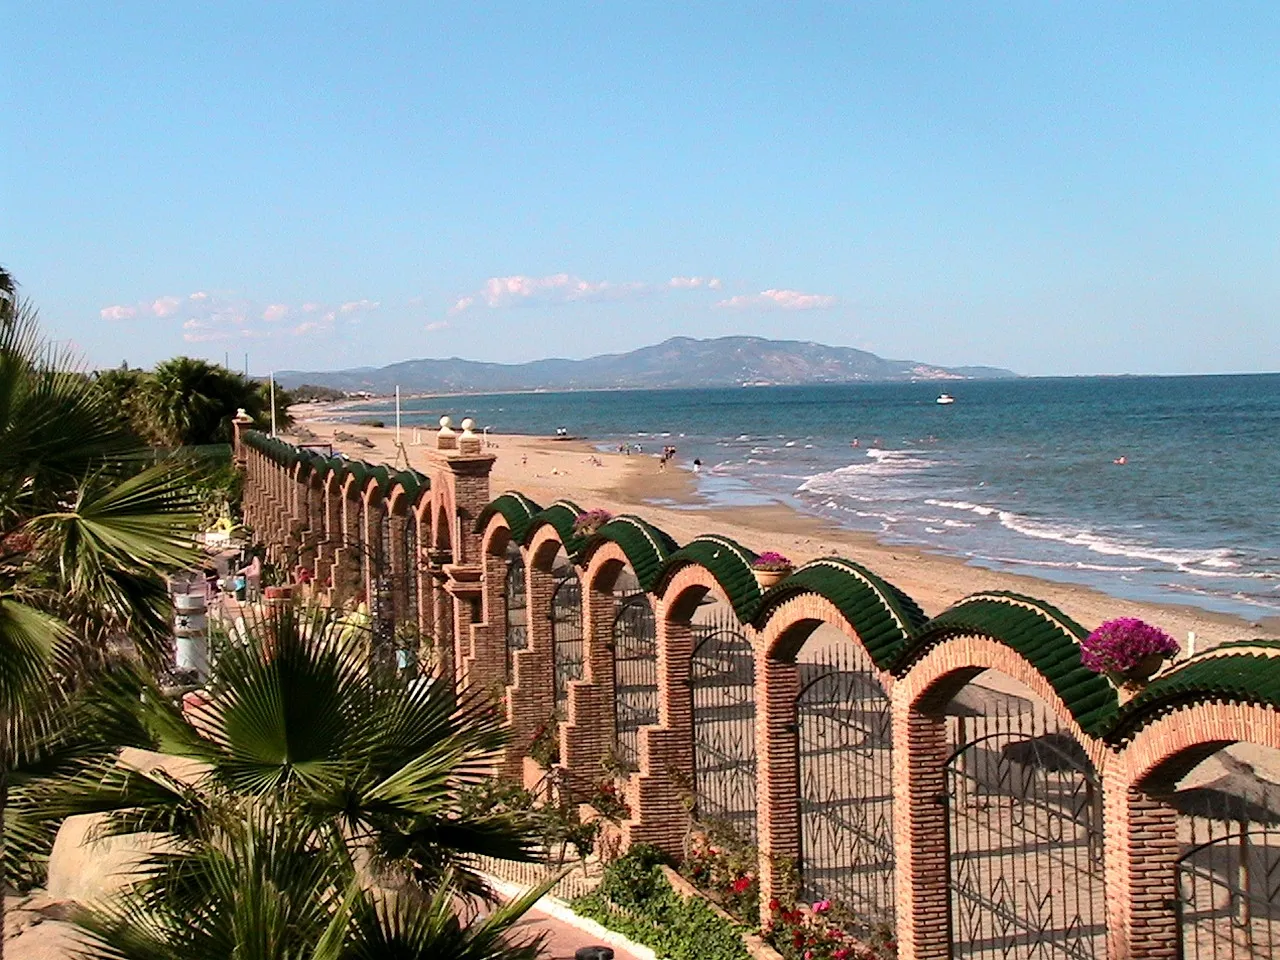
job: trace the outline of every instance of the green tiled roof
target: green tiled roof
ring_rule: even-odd
[[[1247,640],[1226,643],[1186,661],[1154,679],[1139,693],[1121,707],[1119,715],[1107,738],[1117,743],[1126,740],[1143,727],[1175,709],[1197,701],[1216,700],[1264,705],[1280,709],[1280,640]]]
[[[508,491],[489,503],[481,512],[475,523],[474,532],[481,533],[494,514],[500,514],[504,517],[511,532],[512,539],[518,542],[523,542],[533,517],[543,510],[538,504],[519,492]]]
[[[671,554],[655,582],[655,586],[671,576],[682,567],[691,564],[699,564],[708,570],[723,590],[740,622],[746,623],[750,621],[760,601],[761,591],[751,567],[757,555],[729,538],[717,535],[704,535],[696,538]]]
[[[429,477],[415,470],[408,469],[398,471],[393,474],[391,479],[393,483],[398,483],[413,500],[423,489],[430,489]]]
[[[858,634],[874,663],[882,669],[887,669],[906,646],[909,637],[922,627],[927,619],[920,607],[904,592],[853,561],[833,557],[818,559],[802,566],[766,592],[754,617],[756,628],[762,628],[771,611],[783,602],[806,591],[821,596],[835,605]]]
[[[667,560],[678,548],[676,541],[660,529],[635,516],[622,515],[601,526],[595,536],[618,544],[626,555],[629,563],[642,589],[649,591],[657,581]]]
[[[554,527],[568,555],[576,560],[586,543],[584,539],[575,535],[573,528],[575,519],[584,511],[572,501],[562,499],[557,501],[531,518],[522,541],[527,544],[532,538],[537,529],[544,524],[549,524]]]
[[[1082,728],[1093,736],[1105,733],[1115,718],[1119,703],[1115,690],[1106,678],[1085,668],[1081,662],[1079,641],[1088,634],[1083,627],[1049,604],[1013,593],[994,591],[969,597],[927,622],[909,642],[894,665],[894,672],[901,677],[927,651],[946,638],[964,634],[985,636],[1009,646],[1032,664],[1049,682]]]

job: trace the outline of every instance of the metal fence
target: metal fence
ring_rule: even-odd
[[[732,609],[717,603],[693,627],[695,643],[690,672],[694,750],[694,788],[697,816],[703,820],[712,819],[731,825],[739,835],[754,842],[756,835],[756,782],[754,660],[752,645],[740,631]]]
[[[1236,960],[1240,958],[1268,958],[1280,955],[1280,786],[1259,778],[1251,766],[1223,751],[1202,764],[1199,784],[1174,792],[1168,800],[1179,813],[1179,832],[1184,850],[1177,867],[1181,956],[1190,960]],[[1207,781],[1202,774],[1206,766],[1210,772]]]
[[[638,591],[616,595],[612,635],[614,675],[616,739],[614,753],[619,764],[628,770],[637,770],[639,763],[639,729],[658,722],[657,634],[656,620],[647,594]]]
[[[963,702],[953,704],[954,752],[947,766],[947,791],[952,950],[955,958],[1092,960],[1106,955],[1101,786],[1092,764],[1077,740],[1059,729],[1056,720],[1039,701],[974,684],[965,689]]]
[[[514,683],[514,655],[516,651],[526,649],[528,644],[527,619],[527,589],[525,575],[525,566],[520,549],[513,544],[508,547],[506,558],[506,571],[504,581],[506,683]]]
[[[800,789],[800,843],[799,878],[802,898],[809,902],[826,899],[836,904],[864,933],[894,923],[894,878],[891,704],[873,672],[861,664],[847,643],[801,651],[805,660],[798,663],[801,685],[796,711]]]
[[[584,650],[581,582],[571,567],[558,575],[552,597],[550,614],[552,630],[554,670],[554,688],[557,713],[562,716],[570,681],[582,679]]]

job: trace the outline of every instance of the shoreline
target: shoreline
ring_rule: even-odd
[[[1031,595],[1057,606],[1088,629],[1117,616],[1135,616],[1157,624],[1174,636],[1186,652],[1189,633],[1195,632],[1197,652],[1225,641],[1280,635],[1280,616],[1251,620],[1186,604],[1126,600],[1092,587],[971,565],[962,558],[919,547],[882,544],[874,533],[847,529],[783,503],[735,506],[713,505],[697,493],[697,477],[677,462],[661,470],[656,456],[600,452],[587,440],[490,433],[488,450],[498,455],[491,478],[493,495],[516,489],[544,506],[558,499],[571,499],[585,509],[602,507],[614,513],[636,513],[684,543],[705,532],[726,535],[757,551],[778,550],[798,563],[835,554],[859,562],[912,596],[930,617],[972,593],[1002,589]],[[296,422],[316,432],[316,442],[331,442],[335,430],[366,439],[374,446],[366,448],[355,442],[333,442],[334,448],[355,459],[396,464],[395,428],[378,428],[325,419],[321,403],[292,408]],[[407,443],[414,427],[401,429],[409,462],[420,465],[424,449]],[[419,425],[428,441],[434,431]]]

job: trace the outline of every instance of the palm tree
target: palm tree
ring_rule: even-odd
[[[149,412],[152,436],[160,444],[171,446],[209,444],[228,441],[231,432],[230,420],[241,407],[256,419],[270,416],[269,396],[263,384],[218,365],[187,357],[178,357],[157,365],[144,386],[145,405]],[[282,411],[278,411],[277,422],[287,422],[281,416]],[[284,400],[283,391],[276,391],[279,399]]]
[[[488,698],[457,696],[451,684],[436,676],[410,680],[367,670],[369,637],[329,621],[320,611],[285,609],[254,625],[220,656],[209,684],[207,704],[186,715],[153,687],[141,697],[128,688],[116,700],[121,710],[134,710],[163,752],[199,761],[201,772],[181,783],[161,770],[131,770],[105,764],[48,807],[57,815],[111,810],[108,832],[161,834],[173,853],[152,856],[145,881],[116,910],[89,915],[83,925],[100,941],[102,957],[198,958],[231,955],[231,946],[271,939],[282,951],[261,956],[533,957],[529,947],[507,944],[505,932],[536,896],[470,926],[456,920],[456,898],[488,893],[472,865],[476,854],[531,861],[535,856],[535,820],[527,813],[468,808],[467,788],[486,781],[505,734]]]
[[[107,658],[102,645],[109,643],[156,658],[167,629],[166,573],[193,560],[191,538],[198,515],[190,493],[191,467],[169,462],[143,469],[137,442],[123,429],[93,381],[74,368],[74,357],[47,349],[40,336],[33,307],[13,301],[11,276],[0,277],[5,287],[5,315],[0,326],[0,812],[7,807],[10,775],[18,761],[39,754],[65,718],[62,708],[68,694]],[[5,839],[0,827],[0,855]]]

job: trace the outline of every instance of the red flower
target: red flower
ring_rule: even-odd
[[[768,909],[772,912],[777,912],[780,908],[780,903],[777,897],[773,897],[768,902]]]
[[[752,881],[749,876],[744,875],[737,878],[733,883],[731,887],[733,893],[738,894],[745,892],[751,885]]]

